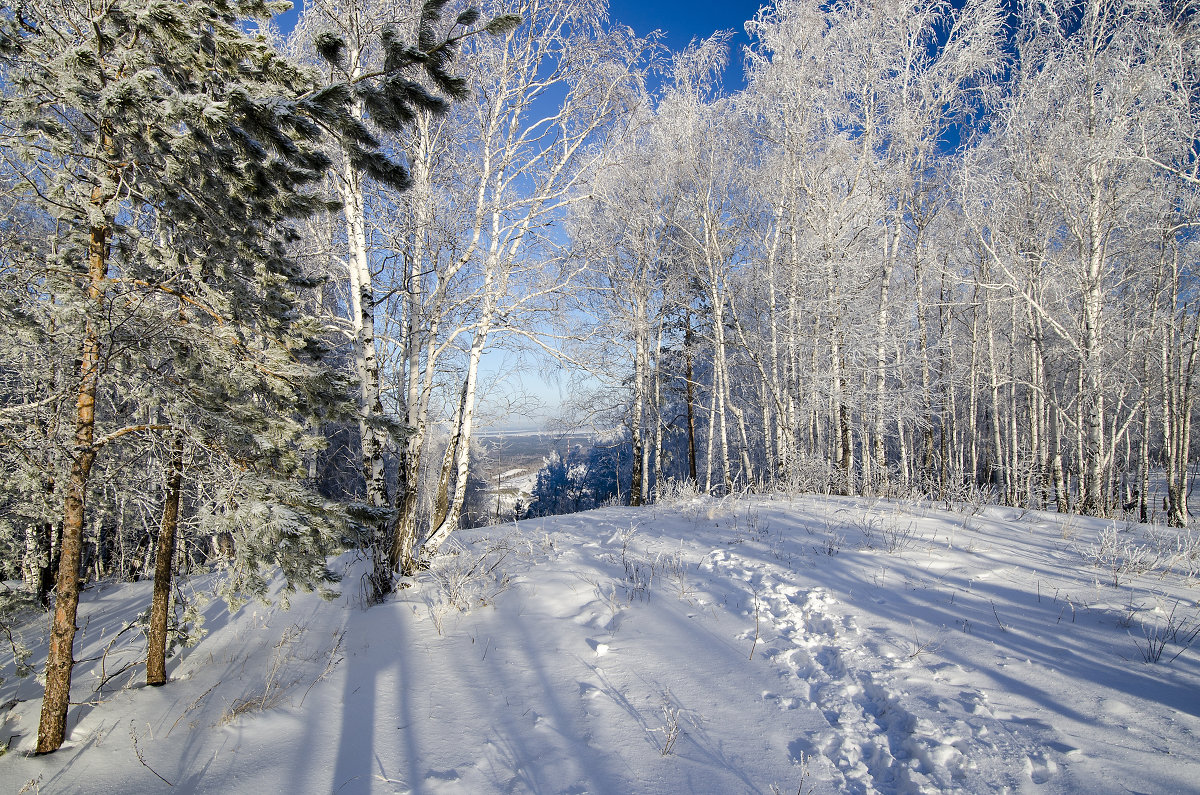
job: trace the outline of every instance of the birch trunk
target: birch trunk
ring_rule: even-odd
[[[406,435],[400,450],[395,501],[396,514],[389,560],[390,568],[406,576],[414,576],[417,569],[414,553],[418,528],[419,492],[423,469],[422,464],[429,424],[428,410],[438,355],[437,340],[440,325],[435,307],[428,314],[424,312],[424,288],[425,272],[428,267],[426,238],[434,211],[432,186],[434,150],[433,116],[423,111],[418,113],[413,128],[413,146],[410,155],[410,172],[412,183],[408,196],[413,210],[413,230],[411,247],[407,254],[408,265],[404,286],[401,350],[403,358],[403,409]],[[421,366],[422,350],[425,355],[425,367]]]
[[[1031,437],[1032,473],[1038,493],[1038,507],[1045,503],[1045,475],[1049,470],[1049,448],[1046,442],[1046,404],[1045,395],[1047,394],[1046,369],[1042,353],[1043,343],[1043,332],[1039,318],[1028,305],[1027,319],[1030,339],[1030,382],[1032,386],[1029,424]]]
[[[987,301],[986,295],[981,297],[980,287],[977,281],[971,328],[971,354],[968,379],[968,393],[967,436],[969,441],[970,485],[974,487],[978,486],[980,477],[978,440],[979,346],[980,304]]]
[[[661,358],[663,347],[663,327],[660,319],[658,330],[655,361],[653,371],[655,432],[654,445],[654,456],[653,493],[658,494],[663,482],[664,460],[664,424],[662,414],[662,363]]]
[[[1179,314],[1179,332],[1176,336],[1173,356],[1164,355],[1164,364],[1169,366],[1170,381],[1164,390],[1164,398],[1168,403],[1164,416],[1164,434],[1166,438],[1167,462],[1167,513],[1168,525],[1172,527],[1186,527],[1188,515],[1187,506],[1187,484],[1191,429],[1191,415],[1194,408],[1194,379],[1198,353],[1200,349],[1200,308],[1192,306]],[[1191,323],[1190,335],[1186,326]]]
[[[468,358],[468,366],[459,408],[457,427],[455,434],[454,480],[454,491],[444,516],[422,546],[422,553],[428,556],[435,554],[440,546],[459,525],[466,492],[470,462],[470,443],[473,431],[473,422],[480,361],[488,339],[504,280],[499,273],[500,267],[498,253],[494,250],[489,254],[483,286],[484,306],[473,336]]]
[[[685,395],[687,423],[689,477],[693,484],[698,484],[697,448],[696,441],[695,381],[692,362],[693,336],[690,311],[685,316],[685,335],[684,348],[685,370]]]
[[[717,397],[719,390],[714,377],[714,383],[712,387],[708,411],[708,430],[706,444],[705,479],[705,492],[711,495],[713,476],[713,452],[716,439],[717,405]]]
[[[1103,392],[1102,363],[1102,316],[1103,298],[1101,281],[1104,249],[1101,222],[1101,177],[1098,166],[1094,164],[1088,168],[1092,183],[1092,200],[1089,210],[1089,248],[1082,290],[1082,368],[1081,381],[1084,388],[1080,400],[1084,426],[1081,513],[1097,516],[1104,515],[1106,508],[1102,491],[1104,472],[1104,420],[1105,400]]]
[[[645,500],[645,484],[644,480],[645,462],[645,445],[642,429],[645,404],[645,388],[647,380],[648,358],[646,331],[643,321],[644,309],[640,301],[635,301],[634,307],[635,317],[634,324],[635,360],[633,383],[634,397],[631,416],[632,466],[630,492],[630,506],[641,506]]]
[[[337,181],[346,227],[347,252],[346,264],[349,281],[350,312],[358,393],[358,424],[360,440],[360,459],[364,480],[366,505],[376,512],[371,540],[372,570],[370,577],[374,599],[381,599],[392,591],[391,524],[380,514],[388,507],[383,456],[386,434],[379,428],[383,413],[380,392],[380,378],[375,333],[375,294],[367,241],[363,175],[352,165],[347,157],[343,157]],[[361,76],[363,51],[356,46],[350,46],[346,56],[351,66],[350,75],[352,80]],[[363,118],[362,101],[356,101],[352,109],[355,118]]]
[[[936,414],[933,397],[932,380],[932,367],[929,350],[929,332],[921,264],[919,257],[914,257],[913,263],[914,273],[919,356],[922,399],[925,417],[925,422],[922,427],[918,459],[915,463],[916,468],[922,473],[921,480],[931,478],[934,468],[934,419]]]
[[[721,470],[724,494],[731,494],[733,485],[727,425],[728,379],[726,363],[726,354],[724,306],[724,297],[714,286],[710,296],[713,302],[714,387],[716,404],[716,420],[718,424],[716,432],[719,441]]]
[[[841,348],[841,333],[836,324],[831,330],[831,350],[833,398],[837,431],[834,435],[836,442],[836,455],[841,471],[842,480],[840,493],[846,496],[853,496],[856,492],[854,481],[854,456],[850,410],[844,399],[847,388],[843,358]]]
[[[1151,404],[1148,387],[1144,396],[1142,432],[1139,448],[1139,481],[1136,505],[1140,522],[1145,523],[1149,521],[1148,501],[1150,466]],[[1145,381],[1149,384],[1148,372]]]
[[[994,327],[992,320],[991,301],[984,304],[984,314],[990,385],[991,411],[991,448],[989,460],[989,480],[994,483],[999,475],[1002,494],[1007,493],[1008,474],[1003,464],[1003,445],[1001,437],[1001,425],[1000,376],[996,351]]]
[[[886,455],[886,424],[884,404],[886,392],[888,328],[890,313],[890,286],[899,239],[900,231],[898,226],[886,235],[878,306],[876,316],[874,407],[872,438],[873,443],[870,461],[873,471],[873,488],[887,490],[889,477]],[[864,457],[864,468],[868,459]]]

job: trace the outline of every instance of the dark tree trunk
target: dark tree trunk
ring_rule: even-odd
[[[55,585],[55,576],[57,569],[57,560],[61,551],[61,535],[58,531],[61,525],[57,526],[53,523],[46,523],[31,531],[36,534],[39,560],[35,586],[35,595],[38,603],[45,607],[50,607],[50,595]]]
[[[644,441],[640,429],[633,434],[633,455],[630,490],[630,505],[636,507],[642,505],[643,468]]]
[[[182,479],[184,443],[183,434],[177,431],[173,433],[169,478],[157,546],[153,592],[148,639],[147,674],[147,685],[158,686],[166,684],[166,642],[175,549],[178,523],[179,503]]]

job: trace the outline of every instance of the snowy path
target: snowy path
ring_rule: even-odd
[[[988,709],[986,693],[972,686],[962,669],[936,677],[958,689],[952,697],[938,697],[926,681],[917,693],[898,685],[922,654],[934,654],[916,634],[909,649],[870,650],[852,616],[842,614],[835,598],[822,587],[806,589],[775,577],[737,555],[723,550],[711,553],[705,565],[746,582],[762,602],[771,626],[763,655],[782,669],[781,694],[765,692],[762,698],[778,702],[781,709],[794,709],[802,703],[816,706],[828,724],[813,736],[799,737],[788,747],[794,760],[822,758],[838,791],[855,793],[941,791],[982,792],[1020,786],[1019,770],[996,780],[977,770],[975,758],[1027,759],[1032,783],[1045,783],[1054,765],[1040,744],[1012,736]]]

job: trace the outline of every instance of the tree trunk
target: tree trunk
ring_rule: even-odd
[[[760,477],[760,488],[766,488],[770,485],[772,480],[777,482],[782,478],[783,468],[779,466],[772,467],[772,462],[781,462],[782,458],[777,452],[772,435],[772,388],[778,388],[778,381],[771,385],[765,378],[760,384],[762,410],[761,415],[763,440],[762,445],[762,453],[763,471]],[[778,409],[774,412],[776,421],[774,425],[778,426]]]
[[[1083,493],[1080,509],[1082,513],[1094,516],[1104,515],[1106,508],[1102,492],[1104,469],[1104,406],[1102,363],[1102,320],[1103,298],[1102,274],[1104,262],[1105,233],[1102,227],[1103,208],[1102,204],[1103,178],[1098,164],[1093,163],[1088,165],[1092,199],[1089,205],[1085,273],[1081,287],[1082,311],[1082,344],[1083,348],[1080,405],[1084,428],[1083,466],[1081,473],[1083,480]],[[1095,102],[1094,97],[1089,97],[1089,106]]]
[[[383,456],[385,437],[377,424],[382,416],[379,369],[375,336],[375,293],[367,243],[365,203],[362,173],[345,157],[337,180],[346,228],[347,254],[346,263],[349,281],[351,323],[354,334],[354,352],[358,392],[358,421],[360,440],[360,457],[365,485],[365,503],[379,513],[388,507]],[[380,600],[391,592],[393,585],[389,554],[393,545],[389,536],[393,525],[380,516],[375,516],[371,542],[373,567],[370,577],[374,600]],[[347,54],[351,79],[361,75],[362,51],[354,45]],[[363,114],[362,101],[357,101],[351,112],[360,119]]]
[[[715,382],[712,386],[708,410],[708,430],[706,442],[706,462],[705,493],[711,494],[713,481],[713,453],[716,435],[716,414],[718,386]]]
[[[1062,452],[1062,437],[1060,411],[1056,400],[1052,400],[1048,415],[1048,440],[1050,459],[1049,465],[1056,504],[1056,508],[1059,513],[1065,513],[1071,511],[1069,491],[1064,471]]]
[[[685,396],[687,419],[689,476],[693,484],[698,484],[697,450],[696,439],[695,385],[692,361],[692,355],[693,335],[690,312],[685,317],[684,357],[685,361]]]
[[[830,358],[832,366],[831,381],[835,431],[832,442],[835,446],[835,458],[838,462],[842,480],[837,491],[846,497],[855,494],[854,481],[854,460],[850,410],[845,401],[845,397],[848,387],[845,376],[845,365],[843,361],[841,331],[836,323],[830,328]]]
[[[724,298],[715,287],[710,294],[713,301],[714,397],[716,402],[715,419],[717,425],[710,427],[710,438],[716,432],[720,445],[721,467],[723,494],[727,495],[732,492],[732,475],[727,424],[728,380],[726,369],[726,349],[724,333]]]
[[[1149,375],[1147,371],[1146,378],[1147,385],[1143,409],[1142,433],[1139,448],[1139,481],[1136,502],[1140,522],[1145,523],[1149,521],[1148,508],[1149,477],[1150,471],[1150,449],[1149,442],[1151,430],[1151,403],[1149,397]]]
[[[647,380],[648,358],[646,333],[642,316],[643,310],[639,302],[635,302],[635,354],[633,384],[634,397],[631,415],[632,468],[630,490],[630,506],[639,506],[643,504],[645,495],[644,470],[645,446],[643,435],[643,419],[645,400],[645,387]]]
[[[78,370],[79,385],[75,414],[74,448],[65,498],[59,561],[57,569],[56,599],[45,671],[45,693],[40,716],[36,752],[42,754],[57,750],[65,739],[73,664],[73,646],[80,589],[79,583],[88,481],[96,453],[94,445],[95,407],[101,364],[101,346],[99,332],[90,317],[86,322]],[[111,226],[109,219],[103,215],[105,222],[91,227],[88,254],[88,296],[92,305],[99,306],[103,297],[103,287],[107,274],[107,258]],[[92,189],[91,204],[101,214],[111,195],[98,185]],[[111,138],[104,132],[101,145],[105,151],[111,149]]]
[[[1170,366],[1170,382],[1163,398],[1168,404],[1164,419],[1167,454],[1167,513],[1168,527],[1187,527],[1187,482],[1192,410],[1194,405],[1193,381],[1200,344],[1200,306],[1194,306],[1179,314],[1179,328],[1171,357],[1164,354],[1164,363]],[[1187,327],[1189,321],[1192,325],[1189,335]]]
[[[922,270],[919,256],[915,256],[913,261],[916,305],[915,309],[917,323],[922,399],[926,421],[921,428],[921,440],[914,464],[914,469],[920,474],[916,481],[923,488],[933,479],[934,459],[934,420],[936,413],[933,397],[932,380],[932,369],[929,348],[928,320],[926,311]]]
[[[972,487],[977,486],[979,481],[979,446],[978,442],[979,384],[979,328],[981,314],[979,310],[980,301],[987,301],[987,296],[981,296],[980,286],[976,283],[975,302],[971,327],[971,354],[968,381],[968,408],[967,419],[968,459],[970,463],[969,482]]]
[[[423,553],[431,556],[458,526],[466,493],[470,456],[469,450],[473,427],[473,415],[478,377],[479,363],[489,334],[499,295],[490,291],[503,289],[503,278],[500,285],[496,285],[499,264],[493,254],[486,274],[483,287],[484,293],[488,296],[473,339],[469,354],[467,372],[459,406],[457,428],[455,434],[454,492],[448,504],[446,512],[422,546]]]
[[[175,431],[173,435],[169,478],[157,546],[153,592],[148,639],[148,650],[146,679],[147,685],[160,686],[166,683],[166,648],[168,620],[183,468],[184,438],[181,432]]]
[[[653,459],[654,463],[652,490],[654,494],[659,494],[663,482],[664,468],[664,424],[662,414],[662,362],[663,340],[663,325],[660,318],[658,325],[655,360],[653,366],[653,414],[655,422],[654,451]]]
[[[400,448],[395,496],[395,512],[389,563],[392,571],[411,577],[417,570],[413,556],[418,528],[419,495],[428,425],[428,407],[437,356],[437,339],[440,322],[435,310],[424,314],[425,280],[431,248],[427,243],[434,211],[432,180],[435,151],[433,117],[428,111],[418,111],[414,126],[413,147],[409,158],[412,182],[408,195],[412,206],[412,240],[407,274],[401,303],[403,316],[400,320],[402,335],[401,346],[405,388],[402,392],[406,436]],[[421,366],[421,347],[425,348],[425,366]]]
[[[1009,472],[1004,464],[1004,449],[1001,435],[1002,421],[1000,394],[1000,375],[995,343],[995,335],[990,308],[991,304],[985,303],[985,318],[990,384],[991,408],[991,454],[989,462],[989,479],[993,484],[999,479],[1000,493],[996,496],[1001,499],[1008,493]]]
[[[449,510],[450,496],[449,488],[452,476],[455,471],[454,464],[457,459],[457,452],[460,441],[461,421],[461,408],[465,398],[461,395],[467,386],[464,382],[464,389],[460,391],[460,400],[451,425],[452,431],[450,439],[444,452],[439,472],[439,478],[435,493],[433,515],[430,520],[430,527],[435,528],[440,526]]]
[[[50,521],[43,523],[32,523],[25,528],[25,565],[23,573],[27,590],[33,595],[38,604],[48,608],[50,601],[50,596],[55,584],[55,547],[56,525]],[[51,480],[46,493],[53,494],[53,481]]]
[[[873,491],[881,490],[885,494],[888,490],[889,472],[886,457],[886,422],[884,405],[886,393],[888,327],[890,316],[890,284],[892,276],[894,259],[897,254],[900,233],[898,228],[885,235],[880,291],[876,317],[874,405],[871,456],[864,455],[864,466],[869,460],[874,474],[872,487]]]
[[[1049,468],[1049,447],[1046,441],[1047,407],[1046,395],[1048,394],[1045,363],[1043,357],[1043,335],[1040,319],[1029,306],[1027,315],[1030,329],[1030,362],[1031,402],[1029,423],[1030,429],[1032,458],[1031,469],[1034,480],[1030,489],[1037,489],[1037,504],[1039,508],[1044,506],[1046,499],[1045,475]]]

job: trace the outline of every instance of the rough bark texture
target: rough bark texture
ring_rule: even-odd
[[[165,684],[167,679],[165,668],[167,629],[178,518],[179,502],[183,469],[183,435],[176,432],[172,441],[172,452],[166,496],[158,540],[148,642],[147,671],[147,685],[158,686]]]
[[[380,394],[380,377],[375,335],[375,294],[367,241],[363,174],[347,160],[342,167],[338,184],[342,199],[348,249],[346,262],[349,280],[356,374],[358,382],[360,457],[365,485],[365,503],[380,512],[388,506],[383,452],[387,436],[377,425],[383,413]],[[373,567],[370,577],[374,600],[383,600],[393,589],[392,568],[390,564],[392,522],[377,517],[371,544]],[[349,52],[352,78],[361,75],[361,51],[356,47]],[[363,110],[361,102],[356,102],[352,115],[361,119]]]
[[[45,674],[46,687],[39,722],[36,752],[42,754],[57,750],[65,740],[73,662],[73,646],[80,589],[79,582],[85,515],[85,499],[88,480],[96,452],[94,445],[95,407],[101,357],[101,345],[98,331],[90,319],[85,328],[79,363],[79,387],[76,405],[76,423],[72,461],[65,498],[55,603]],[[89,298],[94,302],[99,302],[107,272],[107,255],[110,227],[106,224],[91,227],[88,258]],[[93,190],[92,203],[101,208],[107,199],[104,191],[98,186]]]

